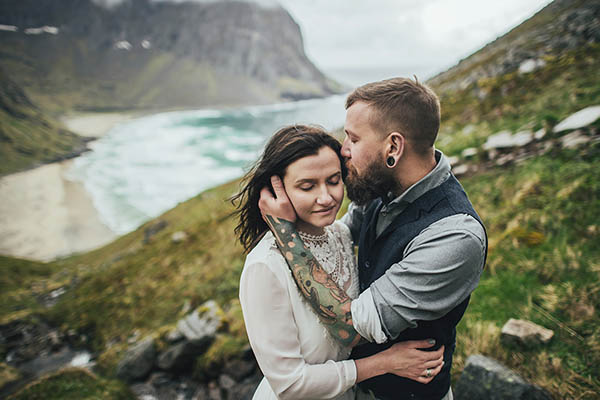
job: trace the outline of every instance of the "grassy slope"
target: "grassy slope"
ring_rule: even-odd
[[[526,128],[531,129],[550,127],[558,121],[586,106],[597,104],[600,97],[600,86],[598,78],[598,61],[600,57],[600,45],[588,45],[578,50],[552,57],[548,57],[546,66],[533,73],[520,75],[516,72],[485,80],[479,83],[479,87],[487,91],[487,96],[482,100],[477,97],[471,86],[464,91],[447,92],[441,96],[443,123],[437,145],[450,155],[459,154],[461,150],[467,147],[477,147],[484,143],[488,135],[503,129],[515,131]]]
[[[60,127],[58,123],[46,115],[34,105],[20,87],[11,80],[1,69],[0,72],[0,176],[9,173],[25,169],[35,165],[54,161],[69,154],[80,152],[85,146],[84,139]]]

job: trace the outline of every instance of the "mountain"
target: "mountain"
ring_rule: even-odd
[[[339,91],[339,87],[323,75],[305,56],[300,28],[281,6],[240,1],[172,2],[148,0],[125,0],[117,3],[86,0],[0,0],[0,23],[11,28],[0,29],[0,65],[41,107],[52,111],[175,108],[245,104],[323,96]]]
[[[60,127],[60,124],[44,113],[33,103],[21,88],[0,69],[0,157],[2,161],[0,165],[0,175],[30,167],[34,163],[45,163],[76,156],[86,149],[86,140]]]

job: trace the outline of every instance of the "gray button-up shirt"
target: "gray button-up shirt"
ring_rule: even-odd
[[[471,215],[457,214],[442,219],[432,224],[415,237],[405,248],[402,261],[394,264],[352,303],[351,308],[354,327],[367,340],[379,343],[395,338],[405,329],[416,326],[416,320],[437,320],[462,302],[477,286],[483,267],[487,243],[483,227]],[[378,236],[411,203],[428,191],[442,184],[452,174],[448,160],[440,151],[436,150],[437,165],[432,171],[397,197],[383,206],[378,216],[376,231]],[[363,222],[365,209],[351,204],[342,220],[350,229],[356,242]]]

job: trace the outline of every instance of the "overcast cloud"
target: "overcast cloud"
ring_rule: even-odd
[[[372,0],[368,2],[356,0],[279,0],[301,26],[307,54],[316,65],[326,70],[349,68],[387,68],[400,67],[404,70],[414,69],[415,73],[430,74],[447,68],[517,25],[552,1],[548,0]]]

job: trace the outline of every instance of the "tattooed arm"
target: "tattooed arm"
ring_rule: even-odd
[[[306,247],[297,233],[295,226],[296,214],[286,194],[281,180],[277,177],[273,177],[271,181],[275,194],[275,198],[267,188],[262,190],[259,205],[266,221],[274,235],[278,246],[286,261],[301,292],[311,305],[334,338],[346,346],[355,346],[361,338],[352,325],[351,300],[344,291],[336,284]]]

